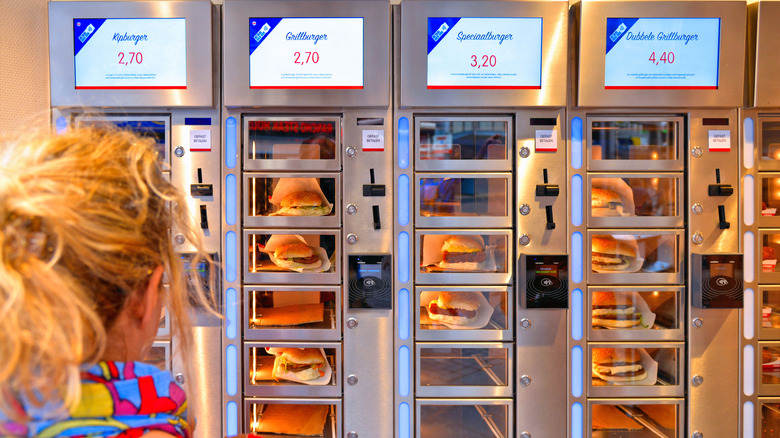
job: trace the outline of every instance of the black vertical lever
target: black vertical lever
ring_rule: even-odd
[[[375,184],[375,175],[374,168],[370,168],[370,184]]]
[[[730,223],[726,221],[725,206],[723,205],[719,205],[718,207],[719,221],[719,228],[722,230],[730,228]]]
[[[197,171],[197,176],[198,184],[202,184],[203,182],[202,172],[202,168],[198,168]]]
[[[380,214],[379,205],[373,205],[372,207],[373,223],[373,227],[376,231],[377,230],[381,229],[381,225]]]
[[[543,170],[543,182],[544,184],[548,184],[548,171],[545,167]]]
[[[558,184],[548,184],[548,171],[545,167],[543,170],[543,185],[536,185],[536,190],[535,192],[536,196],[552,196],[554,197],[559,195],[560,190]]]
[[[708,187],[708,196],[732,196],[734,189],[730,184],[721,184],[720,168],[715,168],[716,178],[716,184],[710,184]]]
[[[717,168],[715,169],[716,175],[716,184],[720,184],[721,183],[720,170],[721,169]]]
[[[206,205],[201,204],[200,207],[200,221],[201,219],[200,225],[202,229],[208,229],[208,224],[207,209]]]
[[[549,230],[555,229],[555,225],[553,215],[553,209],[552,205],[546,205],[545,207],[547,224],[546,222],[546,229]]]

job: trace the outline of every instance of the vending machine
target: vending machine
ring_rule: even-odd
[[[390,437],[394,431],[392,393],[395,359],[393,349],[393,309],[397,301],[393,293],[394,252],[393,229],[392,116],[390,74],[390,3],[385,0],[260,1],[226,0],[223,7],[224,99],[222,111],[224,147],[221,163],[224,181],[223,249],[225,256],[226,329],[224,356],[225,384],[223,407],[226,434],[251,433],[265,436]]]
[[[221,168],[218,163],[221,146],[219,100],[219,10],[208,0],[184,2],[166,1],[131,2],[67,1],[49,3],[49,40],[52,125],[58,134],[78,126],[111,124],[156,140],[165,175],[189,195],[187,209],[201,224],[206,248],[218,262],[221,258]],[[162,319],[157,339],[147,360],[172,371],[177,381],[188,389],[190,407],[197,422],[195,437],[213,437],[222,434],[221,417],[212,404],[221,394],[221,382],[213,377],[222,374],[221,359],[222,324],[220,319],[207,312],[195,310],[193,350],[188,358],[177,354],[177,338],[172,339],[167,312]],[[185,260],[193,250],[192,245],[174,229],[170,231],[176,248]],[[193,275],[208,273],[204,266],[191,266]]]
[[[777,259],[776,252],[780,250],[780,221],[777,217],[777,201],[780,197],[780,153],[780,90],[775,83],[779,65],[774,61],[778,35],[775,24],[780,14],[780,2],[760,1],[748,5],[748,66],[746,104],[741,114],[743,152],[740,169],[743,191],[743,205],[740,219],[742,230],[740,237],[744,248],[745,314],[745,345],[744,349],[745,371],[745,395],[748,399],[744,404],[745,437],[750,430],[755,437],[771,438],[780,436],[780,275],[776,269]]]
[[[404,1],[394,9],[395,163],[396,217],[393,225],[398,267],[394,274],[396,303],[394,342],[398,369],[393,390],[398,425],[395,436],[429,438],[449,436],[514,437],[566,436],[566,416],[560,408],[566,405],[568,366],[568,238],[566,166],[566,125],[568,6],[566,1]]]
[[[748,335],[741,323],[743,315],[753,311],[746,297],[743,311],[743,265],[740,214],[740,122],[737,109],[742,105],[745,51],[746,2],[737,1],[616,1],[587,1],[573,7],[579,22],[573,102],[568,119],[570,154],[568,165],[571,213],[570,240],[572,263],[571,397],[572,436],[742,437],[743,371],[753,360],[742,353]]]

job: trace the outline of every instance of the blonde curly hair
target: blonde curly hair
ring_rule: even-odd
[[[171,241],[170,231],[173,226],[198,249],[193,264],[210,259],[203,250],[201,232],[187,210],[184,194],[164,178],[153,140],[141,138],[130,132],[102,127],[78,129],[56,136],[40,136],[4,141],[0,145],[0,359],[0,406],[10,419],[25,420],[25,414],[14,408],[14,398],[19,397],[43,404],[50,400],[64,400],[66,408],[72,406],[80,399],[80,367],[98,362],[106,348],[108,330],[131,294],[144,289],[153,270],[162,264],[167,274],[169,289],[165,303],[172,317],[173,335],[178,337],[186,350],[191,340],[188,312],[191,297],[202,304],[209,304],[198,281],[194,292],[189,293],[181,255],[176,252]]]

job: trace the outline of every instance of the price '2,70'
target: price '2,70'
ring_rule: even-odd
[[[118,55],[119,60],[118,63],[126,66],[132,64],[141,64],[143,60],[143,56],[141,52],[129,52],[125,53],[123,52],[119,52]]]
[[[319,56],[318,52],[311,52],[307,51],[302,53],[297,51],[293,55],[295,58],[294,63],[297,64],[302,65],[310,63],[310,62],[315,64],[318,63],[320,57]]]

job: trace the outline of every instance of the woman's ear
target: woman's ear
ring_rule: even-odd
[[[141,300],[140,312],[136,316],[140,318],[143,325],[149,324],[152,319],[155,325],[159,324],[160,314],[160,284],[162,280],[162,276],[165,268],[161,265],[156,267],[150,276],[146,289]]]

